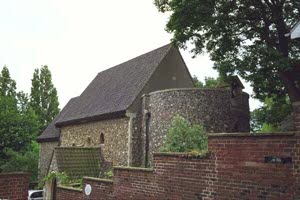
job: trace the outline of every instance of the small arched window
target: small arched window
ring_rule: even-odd
[[[90,146],[91,144],[91,138],[89,136],[87,139],[87,146]]]
[[[104,134],[102,132],[100,135],[100,144],[104,144]]]

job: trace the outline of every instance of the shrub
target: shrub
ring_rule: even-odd
[[[204,125],[196,124],[192,125],[192,124],[182,117],[178,115],[176,115],[173,119],[171,123],[171,126],[168,131],[165,139],[164,144],[161,150],[164,152],[198,152],[207,151],[207,137],[206,132],[203,126]]]
[[[5,163],[0,166],[1,171],[4,172],[19,172],[17,171],[30,172],[31,174],[30,181],[33,182],[37,181],[38,171],[38,170],[39,148],[37,143],[33,142],[31,146],[27,151],[23,153],[21,152],[17,152],[9,148],[5,148],[4,152],[8,158]]]
[[[105,178],[108,179],[112,179],[113,175],[113,171],[111,170],[109,171],[104,173]]]
[[[83,179],[81,178],[77,178],[77,179],[69,177],[69,175],[65,172],[58,172],[52,171],[44,177],[40,183],[39,182],[38,188],[42,188],[46,182],[51,181],[56,178],[58,179],[60,185],[66,186],[69,187],[74,187],[82,188],[83,183]]]
[[[274,125],[265,123],[263,123],[263,125],[261,129],[260,133],[271,133],[274,132],[272,133],[277,132],[281,131],[279,129],[279,128]]]

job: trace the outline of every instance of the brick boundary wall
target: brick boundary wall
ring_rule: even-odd
[[[60,185],[56,187],[56,199],[67,200],[80,200],[84,199],[84,197],[82,191],[82,190],[69,187],[61,186]]]
[[[213,181],[210,189],[214,192],[213,199],[221,199],[225,197],[229,199],[300,199],[300,184],[299,180],[300,172],[300,133],[279,133],[275,134],[259,134],[255,135],[247,134],[226,134],[212,135],[209,139],[209,149],[216,154],[216,164],[215,166],[217,179]],[[281,164],[283,163],[270,163],[265,160],[267,156],[271,156],[275,158],[291,158],[292,163]]]
[[[253,134],[231,134],[229,133],[209,135],[209,147],[210,153],[204,156],[193,156],[185,154],[165,153],[155,153],[153,158],[154,164],[153,169],[117,167],[114,168],[114,176],[112,181],[108,181],[101,179],[85,178],[83,183],[92,185],[92,191],[90,199],[185,199],[221,200],[223,199],[240,200],[248,199],[255,200],[263,199],[282,200],[289,200],[300,199],[300,182],[299,178],[300,170],[300,132],[295,133]],[[82,199],[88,199],[83,193]]]
[[[94,178],[88,177],[84,177],[84,187],[86,184],[90,184],[92,187],[92,191],[90,197],[90,199],[104,200],[111,199],[114,197],[112,196],[113,190],[113,180]]]
[[[294,102],[293,104],[292,102],[293,110],[294,126],[294,127],[296,131],[300,131],[300,102]]]
[[[29,186],[29,180],[30,174],[28,173],[21,172],[18,172],[14,173],[0,173],[0,199],[19,200],[27,199]]]

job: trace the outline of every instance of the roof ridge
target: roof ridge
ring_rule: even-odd
[[[141,91],[143,91],[143,90],[149,81],[155,73],[160,65],[161,63],[164,59],[170,50],[173,46],[172,43],[169,43],[169,44],[162,47],[161,48],[166,47],[169,46],[165,52],[165,54],[158,63],[157,65],[151,74],[148,78],[144,85],[142,86],[140,91],[139,91],[137,96],[136,97],[130,104],[131,105],[128,105],[126,109],[128,109],[134,102],[138,97]],[[157,48],[156,50],[161,49],[159,48]]]
[[[170,46],[169,48],[174,45],[171,43],[169,43],[160,47],[149,51],[138,56],[132,58],[128,60],[115,65],[112,67],[111,67],[99,72],[98,72],[97,76],[98,75],[109,70],[111,70],[121,65],[129,62],[145,55],[151,53],[160,49],[162,49],[168,46]]]
[[[136,99],[155,72],[162,61],[173,46],[170,42],[169,44],[160,47],[136,57],[105,70],[98,73],[96,77],[92,81],[80,95],[73,106],[56,122],[56,126],[61,126],[68,123],[75,123],[84,121],[85,118],[90,120],[98,118],[101,115],[106,115],[114,113],[123,113]]]

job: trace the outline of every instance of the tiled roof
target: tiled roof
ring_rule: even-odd
[[[65,172],[69,177],[74,178],[81,178],[84,176],[94,177],[98,177],[100,170],[101,163],[103,162],[103,158],[101,156],[101,148],[99,147],[56,147],[55,150],[55,154],[57,163],[58,171],[61,172]]]
[[[90,84],[78,98],[74,105],[67,111],[65,115],[56,122],[56,126],[60,126],[90,120],[104,116],[110,117],[114,114],[119,115],[124,115],[127,108],[132,104],[144,87],[172,46],[173,45],[169,44],[123,63],[99,73]]]
[[[76,101],[77,97],[70,99],[68,103],[66,105],[57,116],[46,128],[42,133],[37,139],[38,142],[44,142],[55,141],[59,141],[60,132],[58,128],[55,127],[55,123],[62,117],[63,117],[66,112],[71,108],[75,101]]]

